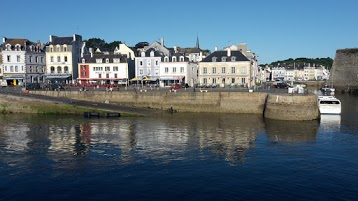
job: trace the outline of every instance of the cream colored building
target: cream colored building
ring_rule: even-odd
[[[131,60],[134,60],[136,55],[135,52],[135,50],[129,47],[125,44],[124,43],[120,43],[118,47],[116,47],[115,51],[114,49],[114,54],[118,54],[127,55],[127,58]]]
[[[74,34],[73,36],[69,37],[61,37],[50,35],[50,40],[46,47],[46,80],[53,82],[60,82],[73,83],[78,77],[78,64],[80,60],[81,56],[83,50],[82,49],[84,45],[82,41],[82,36]]]
[[[251,76],[251,64],[250,60],[241,53],[241,51],[233,51],[229,48],[225,51],[216,51],[211,54],[204,59],[199,63],[198,72],[198,86],[200,87],[207,86],[205,87],[217,86],[221,87],[230,86],[240,86],[249,87],[253,86],[253,80]]]

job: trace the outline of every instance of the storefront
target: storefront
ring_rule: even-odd
[[[4,74],[3,76],[3,80],[6,80],[8,86],[19,86],[17,85],[22,86],[24,84],[25,78],[25,74]]]

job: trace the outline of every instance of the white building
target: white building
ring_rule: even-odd
[[[271,79],[272,81],[279,80],[286,80],[286,68],[284,67],[272,67],[271,70]]]
[[[191,77],[192,74],[188,72],[192,69],[190,68],[189,67],[189,62],[188,58],[185,57],[185,54],[179,53],[175,53],[171,56],[163,56],[160,65],[159,76],[160,74],[160,86],[164,87],[167,86],[171,86],[175,84],[184,84],[188,83],[191,87],[192,85],[193,87],[194,81]]]
[[[97,84],[101,85],[108,84],[114,84],[127,85],[128,75],[128,70],[127,55],[115,54],[86,54],[81,58],[81,62],[78,64],[78,68],[79,76],[78,81],[82,84],[88,83],[89,84]]]
[[[40,83],[44,81],[45,63],[45,55],[42,43],[34,43],[26,39],[12,39],[3,37],[3,41],[2,54],[2,59],[3,63],[2,65],[3,79],[7,81],[9,85],[21,85],[29,83]]]

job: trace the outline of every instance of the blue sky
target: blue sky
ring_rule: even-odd
[[[253,0],[249,1],[233,0],[210,1],[190,0],[171,1],[167,0],[70,0],[55,1],[51,0],[13,0],[1,2],[1,25],[0,33],[2,37],[15,38],[26,38],[32,41],[48,42],[49,35],[70,36],[75,33],[82,35],[84,39],[95,38],[101,38],[108,42],[116,40],[122,41],[131,46],[142,41],[150,42],[159,41],[163,36],[166,46],[194,47],[198,35],[200,43],[200,48],[213,51],[216,45],[219,49],[233,44],[248,43],[248,48],[259,56],[259,63],[270,63],[277,60],[302,57],[312,58],[329,57],[334,58],[337,49],[358,47],[358,1],[354,0]]]

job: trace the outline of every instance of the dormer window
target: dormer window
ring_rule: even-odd
[[[11,45],[9,44],[6,45],[6,50],[9,51],[11,50]]]
[[[60,52],[60,48],[61,50],[60,46],[55,47],[57,48],[57,52]]]
[[[21,46],[18,44],[15,46],[16,51],[20,51]]]
[[[182,56],[180,56],[180,62],[184,62],[184,57]]]
[[[63,51],[66,52],[67,52],[67,46],[63,46]]]
[[[164,62],[168,62],[169,60],[170,59],[166,56],[164,59]]]
[[[116,63],[120,63],[120,59],[116,58],[117,59],[113,59],[113,62]]]
[[[217,61],[217,57],[213,57],[212,60],[212,62],[216,62]]]
[[[227,57],[222,57],[221,60],[222,62],[226,62]]]
[[[50,52],[53,52],[53,46],[50,46]]]
[[[106,59],[106,63],[109,63],[109,59],[107,57]]]
[[[234,55],[232,58],[231,56],[231,61],[236,61],[236,57]]]
[[[102,63],[102,59],[96,59],[96,63]]]
[[[177,60],[177,59],[174,55],[172,58],[172,62],[176,62]]]
[[[85,63],[85,59],[82,59],[82,63]]]

